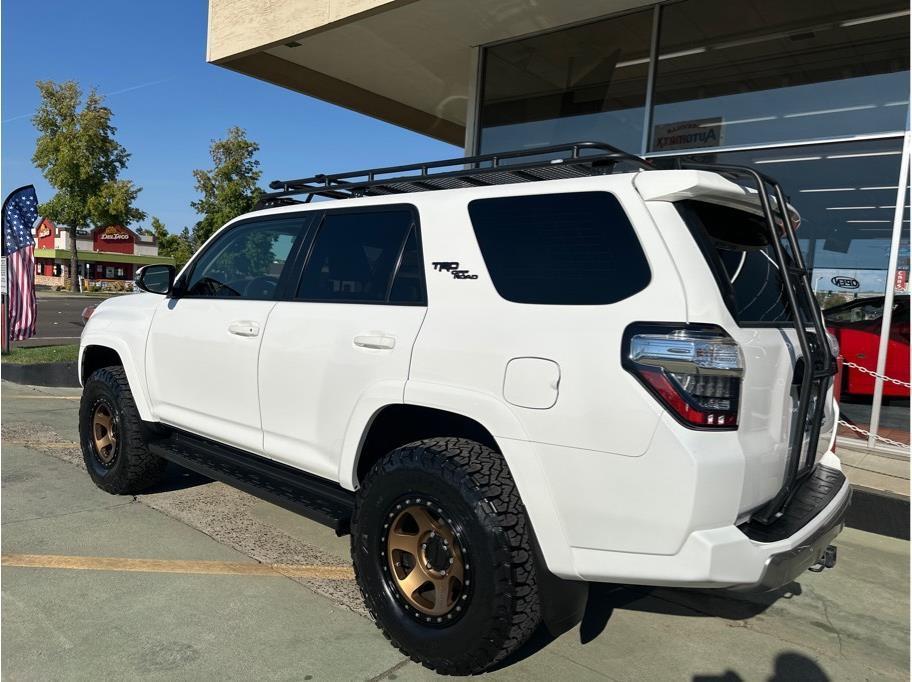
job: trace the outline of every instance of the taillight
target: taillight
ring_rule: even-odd
[[[738,344],[719,327],[706,325],[636,323],[626,328],[622,358],[623,365],[684,425],[694,428],[719,429],[737,429],[738,408],[743,362]]]

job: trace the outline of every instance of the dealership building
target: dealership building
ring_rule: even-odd
[[[136,269],[144,265],[162,263],[174,265],[174,258],[159,256],[155,236],[137,233],[123,226],[114,225],[90,230],[80,230],[76,238],[79,274],[85,287],[99,286],[104,289],[118,288],[131,289]],[[45,217],[35,229],[35,257],[36,285],[66,287],[70,278],[72,234],[69,228],[58,226]]]
[[[803,218],[797,235],[812,271],[812,285],[825,309],[861,300],[833,317],[851,332],[846,359],[866,369],[895,374],[901,385],[865,374],[842,399],[843,416],[853,427],[840,430],[843,445],[881,451],[889,456],[908,456],[909,430],[909,174],[909,6],[907,1],[859,0],[681,0],[659,4],[629,0],[303,0],[209,0],[208,59],[212,63],[456,145],[470,155],[588,140],[602,141],[666,164],[684,156],[710,162],[752,165],[779,179]]]

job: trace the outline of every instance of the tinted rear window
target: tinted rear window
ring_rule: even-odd
[[[745,211],[700,201],[681,201],[676,205],[702,251],[716,279],[726,303],[736,322],[743,325],[762,324],[790,324],[793,318],[790,310],[769,237],[768,228],[763,218]]]
[[[310,301],[381,302],[389,301],[391,288],[395,286],[394,274],[402,261],[403,250],[408,246],[409,238],[414,232],[412,213],[407,210],[356,212],[328,212],[322,222],[299,284],[296,297]],[[400,283],[395,302],[417,302],[421,297],[420,282],[413,279],[411,288]],[[417,256],[416,252],[405,259],[406,268],[411,267]],[[417,250],[417,241],[410,240],[412,250]]]
[[[649,266],[629,220],[615,197],[607,192],[580,192],[474,200],[469,205],[469,213],[484,260],[496,290],[506,300],[523,303],[567,305],[586,305],[609,304],[622,300],[644,289],[650,281]]]

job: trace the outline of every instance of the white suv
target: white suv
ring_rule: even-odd
[[[142,295],[110,299],[99,306],[82,333],[80,433],[87,469],[98,486],[112,493],[134,493],[155,483],[168,459],[351,533],[352,560],[366,604],[387,637],[410,656],[443,673],[480,672],[519,647],[542,621],[557,631],[579,618],[589,581],[699,587],[770,589],[786,584],[806,568],[831,566],[851,493],[833,449],[837,408],[831,392],[835,362],[795,239],[796,216],[776,182],[743,167],[659,169],[604,144],[579,144],[273,183],[261,210],[237,218],[214,235],[177,277],[170,266],[148,266],[137,278]]]

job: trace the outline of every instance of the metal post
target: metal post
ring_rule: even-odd
[[[3,272],[2,317],[2,342],[0,342],[0,353],[7,354],[11,352],[11,341],[9,311],[10,307],[9,302],[9,298],[8,257],[6,245],[6,231],[1,223],[0,226],[0,240],[2,243]],[[2,222],[2,217],[5,216],[6,200],[4,200],[2,209],[0,209],[0,222]]]
[[[644,127],[641,144],[641,155],[648,153],[651,136],[651,131],[653,116],[653,94],[658,58],[658,46],[661,16],[661,5],[655,5],[653,12],[653,21],[650,46],[650,54],[647,74],[646,93],[644,104]]]
[[[469,78],[467,94],[466,119],[464,146],[464,156],[473,156],[479,154],[480,136],[480,110],[482,97],[483,67],[483,47],[471,47]]]
[[[874,391],[868,441],[869,448],[876,445],[882,403],[884,379],[882,377],[885,373],[891,323],[898,255],[903,222],[903,215],[909,178],[910,150],[910,134],[907,120],[907,130],[904,137],[896,204],[894,212],[893,227],[884,303],[876,368],[877,374]]]

